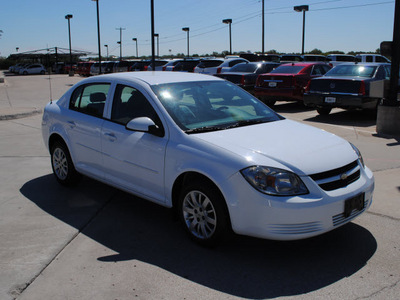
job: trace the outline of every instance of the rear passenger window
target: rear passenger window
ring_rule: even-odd
[[[111,84],[102,83],[98,84],[84,85],[79,87],[74,91],[70,100],[69,108],[76,111],[90,115],[102,118],[107,95]]]

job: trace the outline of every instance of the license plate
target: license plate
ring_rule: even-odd
[[[354,209],[360,211],[364,209],[364,200],[365,196],[364,193],[349,199],[345,201],[344,214],[345,218],[349,217]]]
[[[277,85],[277,83],[275,82],[269,82],[268,86],[269,84],[269,87],[276,87]]]
[[[336,102],[336,98],[334,97],[325,97],[325,103],[335,103]]]

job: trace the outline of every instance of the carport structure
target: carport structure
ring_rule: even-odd
[[[47,68],[55,65],[56,67],[59,63],[63,62],[67,63],[70,59],[70,50],[66,48],[55,47],[48,48],[35,50],[24,52],[12,54],[8,58],[18,62],[23,62],[32,63],[36,62],[41,63]],[[71,49],[72,61],[77,62],[80,57],[85,56],[92,54],[91,52]]]

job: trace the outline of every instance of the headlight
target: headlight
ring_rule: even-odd
[[[304,184],[299,177],[295,174],[281,169],[268,167],[258,166],[253,166],[245,169],[241,170],[241,173],[250,184],[259,191],[266,194],[278,196],[291,196],[296,195],[307,194],[308,190]]]
[[[360,151],[359,150],[356,146],[351,143],[349,144],[351,145],[353,149],[356,153],[358,157],[359,162],[360,162],[364,169],[365,167],[365,166],[363,158]]]

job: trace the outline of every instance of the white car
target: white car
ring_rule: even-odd
[[[41,75],[45,74],[46,70],[42,64],[30,64],[19,69],[19,74],[22,75],[41,74]]]
[[[51,102],[45,107],[42,123],[42,130],[44,141],[50,152],[52,169],[58,182],[65,185],[75,184],[82,174],[167,207],[173,207],[190,237],[200,244],[213,245],[234,231],[239,234],[278,240],[291,240],[312,237],[334,229],[353,220],[371,205],[374,186],[374,175],[365,165],[357,148],[345,140],[327,132],[283,118],[253,96],[232,83],[213,76],[176,72],[132,72],[97,76],[82,80],[65,93],[58,101]]]
[[[248,63],[249,61],[243,58],[237,57],[228,57],[224,59],[214,58],[216,59],[205,59],[201,60],[199,64],[194,68],[194,73],[198,73],[209,74],[211,75],[223,73],[227,71],[232,67],[240,63]]]

